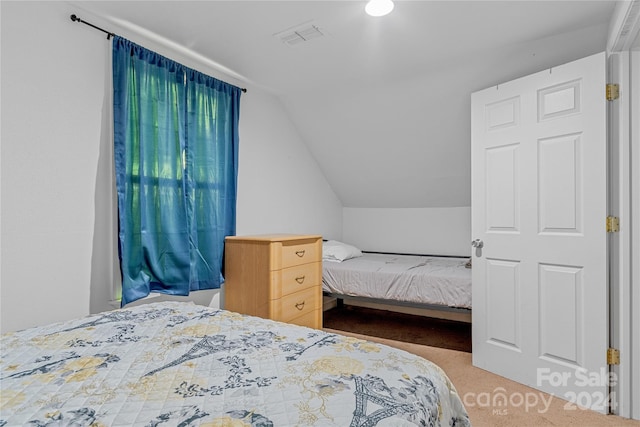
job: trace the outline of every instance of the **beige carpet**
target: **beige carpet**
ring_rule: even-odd
[[[640,421],[630,420],[611,415],[604,415],[589,410],[579,409],[571,410],[565,409],[566,401],[514,382],[472,366],[470,353],[415,344],[362,335],[325,328],[329,332],[352,336],[378,342],[419,355],[439,365],[450,378],[465,403],[473,427],[525,427],[529,426],[596,427],[616,426],[623,427],[629,426],[640,427]],[[504,393],[511,402],[508,406],[493,406],[490,401],[500,393]]]

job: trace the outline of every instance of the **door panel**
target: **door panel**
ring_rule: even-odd
[[[493,231],[505,231],[518,232],[519,212],[518,160],[518,143],[505,146],[493,147],[486,150],[486,169],[487,229]]]
[[[538,151],[539,155],[538,169],[539,183],[539,202],[540,232],[549,233],[578,232],[581,221],[582,195],[582,175],[580,134],[574,134],[548,138],[539,141]]]
[[[521,350],[521,326],[519,320],[521,316],[520,309],[520,296],[519,263],[514,261],[487,259],[487,298],[488,312],[487,321],[487,339],[493,343],[517,351]]]
[[[581,341],[583,337],[581,317],[583,317],[581,300],[583,283],[581,268],[548,264],[540,266],[540,313],[541,329],[540,334],[541,356],[549,359],[571,364],[579,367],[584,359],[582,352],[583,346]]]

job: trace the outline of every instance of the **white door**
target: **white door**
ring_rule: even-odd
[[[568,407],[585,406],[601,412],[608,412],[609,370],[606,359],[608,343],[606,217],[606,137],[605,54],[601,53],[472,94],[472,235],[477,247],[473,252],[473,365],[568,400]]]

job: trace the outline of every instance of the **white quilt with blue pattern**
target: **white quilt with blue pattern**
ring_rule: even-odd
[[[376,343],[187,303],[163,302],[107,312],[76,320],[2,335],[0,343],[0,426],[211,426],[470,426],[468,416],[454,387],[441,369],[429,361],[406,352]]]

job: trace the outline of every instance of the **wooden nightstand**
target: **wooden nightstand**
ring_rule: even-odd
[[[225,239],[225,278],[224,291],[225,297],[224,308],[228,310],[319,329],[322,328],[322,237],[318,235],[284,235],[230,236]]]

